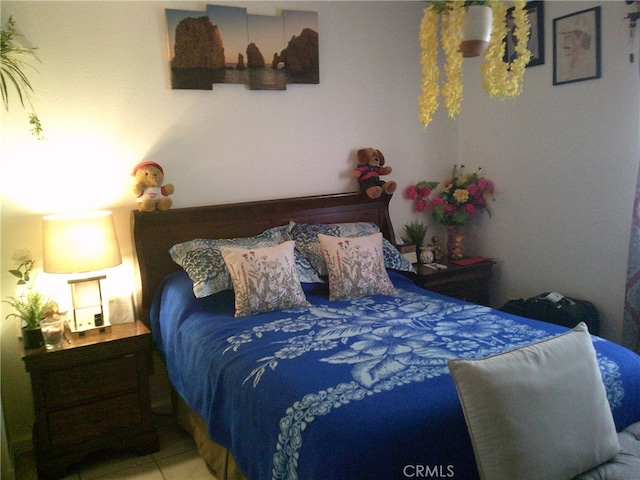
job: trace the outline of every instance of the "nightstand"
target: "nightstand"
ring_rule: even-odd
[[[422,287],[429,290],[466,301],[483,305],[489,305],[489,283],[492,267],[496,262],[489,260],[464,266],[456,265],[445,260],[437,262],[446,265],[447,269],[435,271],[421,264],[416,264],[417,278],[417,283]]]
[[[140,321],[113,325],[110,332],[72,339],[72,343],[65,342],[60,350],[48,351],[44,348],[22,351],[22,360],[31,376],[36,422],[33,429],[33,442],[39,480],[61,478],[69,466],[81,460],[89,453],[105,448],[122,449],[132,448],[141,456],[159,450],[158,434],[151,423],[150,398],[148,376],[152,373],[151,338],[149,330]]]

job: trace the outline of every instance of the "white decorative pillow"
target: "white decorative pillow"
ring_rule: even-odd
[[[309,305],[302,289],[296,268],[294,256],[295,241],[288,241],[276,246],[251,249],[247,249],[228,247],[219,247],[229,272],[235,293],[235,317],[241,317],[263,312],[299,307]]]
[[[385,268],[382,246],[382,233],[377,233],[369,236],[359,237],[335,237],[317,234],[328,271],[330,300],[354,298],[377,294],[394,294],[396,291],[391,282]]]
[[[483,480],[505,479],[512,480],[569,479],[613,458],[621,450],[592,341],[585,324],[581,323],[571,331],[550,339],[482,359],[458,359],[449,361],[448,365],[456,385],[473,445],[479,472]]]

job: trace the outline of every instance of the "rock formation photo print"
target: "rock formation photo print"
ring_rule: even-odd
[[[317,12],[285,10],[279,16],[254,15],[247,13],[246,8],[208,5],[206,12],[166,9],[166,15],[169,37],[169,55],[171,66],[171,81],[173,89],[189,89],[212,90],[214,83],[246,84],[251,90],[285,90],[287,83],[319,84],[318,23]]]

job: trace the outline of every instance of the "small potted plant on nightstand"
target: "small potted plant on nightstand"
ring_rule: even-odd
[[[21,319],[23,323],[22,331],[23,343],[25,349],[30,349],[42,347],[44,345],[44,341],[40,325],[41,320],[52,310],[52,302],[41,293],[36,291],[30,291],[19,297],[11,297],[5,301],[15,309],[16,313],[9,314],[6,318],[12,317],[16,317]]]
[[[420,255],[424,242],[426,235],[427,230],[427,226],[420,222],[413,221],[406,225],[404,225],[404,228],[407,239],[416,246],[416,255],[418,260],[420,259]]]

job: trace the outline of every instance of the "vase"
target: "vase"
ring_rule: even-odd
[[[484,53],[489,44],[492,30],[492,22],[493,12],[490,6],[482,5],[469,5],[466,9],[461,35],[460,51],[463,53],[463,57],[476,57]]]
[[[460,227],[456,225],[457,226],[447,226],[447,253],[450,259],[456,260],[464,258],[465,254],[465,236],[461,231]]]
[[[31,349],[35,349],[44,346],[44,340],[41,328],[36,328],[34,329],[26,327],[22,327],[22,337],[23,345],[25,350]]]

